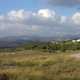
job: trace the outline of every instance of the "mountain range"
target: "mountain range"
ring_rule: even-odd
[[[35,36],[12,36],[4,37],[0,38],[0,48],[11,48],[16,47],[22,44],[32,42],[39,41],[44,42],[57,41],[70,40],[75,40],[80,39],[80,35],[79,34],[77,35],[72,35],[60,36],[56,37],[58,36],[49,37],[45,37]]]

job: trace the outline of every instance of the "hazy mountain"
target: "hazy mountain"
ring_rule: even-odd
[[[0,48],[5,48],[8,47],[6,48],[11,47],[15,47],[20,45],[26,42],[27,43],[34,41],[44,41],[42,42],[55,41],[53,40],[58,41],[67,40],[80,39],[80,35],[79,34],[77,35],[72,35],[60,36],[56,37],[58,36],[50,37],[42,37],[38,36],[40,37],[36,36],[11,36],[0,38]]]

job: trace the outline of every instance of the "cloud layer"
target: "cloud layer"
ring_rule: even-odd
[[[68,7],[80,5],[80,0],[47,0],[48,2],[50,4],[56,6],[64,6]],[[46,1],[46,0],[45,0],[45,1]]]
[[[26,11],[22,9],[20,10],[13,10],[5,14],[1,14],[0,17],[0,37],[5,36],[13,36],[18,35],[16,36],[24,35],[33,36],[31,35],[36,36],[48,36],[46,37],[53,36],[58,36],[69,35],[80,34],[80,13],[78,12],[75,13],[71,16],[67,17],[65,16],[61,16],[57,14],[54,10],[45,9],[41,9],[36,12],[28,11]]]

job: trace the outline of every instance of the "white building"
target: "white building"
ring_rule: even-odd
[[[80,42],[80,39],[76,39],[78,40],[72,40],[73,44],[75,42]]]

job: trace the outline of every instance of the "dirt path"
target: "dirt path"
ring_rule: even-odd
[[[80,53],[74,53],[76,54],[72,54],[71,57],[78,59],[80,59]]]

